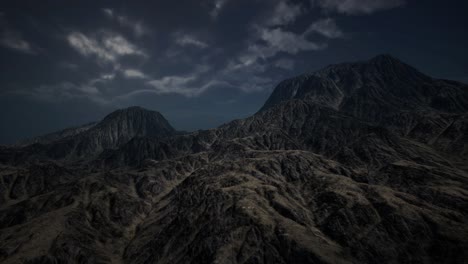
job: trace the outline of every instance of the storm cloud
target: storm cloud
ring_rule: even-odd
[[[441,63],[439,68],[426,68],[440,77],[466,79],[466,60],[461,61],[460,48],[466,39],[445,43],[461,43],[458,49],[438,44],[439,39],[463,35],[460,21],[467,21],[458,7],[439,9],[436,2],[415,4],[401,0],[311,0],[295,1],[291,0],[255,1],[212,0],[188,1],[158,1],[154,3],[115,2],[71,3],[34,3],[21,1],[0,8],[0,51],[1,55],[0,122],[9,126],[8,130],[2,129],[0,143],[10,143],[22,138],[89,121],[99,120],[107,112],[132,105],[139,105],[162,112],[178,129],[191,130],[217,126],[232,119],[249,115],[257,111],[276,84],[286,78],[337,62],[367,58],[379,53],[392,53],[424,69],[426,57],[420,54],[432,53],[443,59],[452,56],[461,63],[450,65]],[[450,12],[450,19],[427,19],[424,14],[431,12]],[[451,24],[452,32],[437,31],[437,23]],[[25,113],[24,119],[12,122],[7,113]],[[25,128],[23,124],[41,118],[44,124]],[[421,34],[410,35],[406,32],[420,32],[413,28],[419,26]],[[428,28],[432,29],[431,36],[427,32]],[[69,106],[75,109],[62,109]]]

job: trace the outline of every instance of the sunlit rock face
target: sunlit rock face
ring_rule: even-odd
[[[389,55],[382,55],[367,61],[334,65],[281,82],[259,112],[249,118],[233,121],[218,128],[190,133],[178,133],[159,113],[135,107],[116,111],[99,122],[38,138],[16,147],[1,147],[0,155],[0,262],[5,263],[463,263],[468,257],[468,169],[467,165],[468,105],[468,86],[462,83],[431,78]]]

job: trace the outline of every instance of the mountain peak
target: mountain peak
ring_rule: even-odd
[[[376,56],[365,62],[366,63],[372,65],[377,65],[382,67],[383,68],[397,68],[404,69],[402,68],[411,69],[411,71],[417,71],[413,67],[405,63],[399,59],[389,54],[381,54]]]
[[[163,115],[156,111],[146,109],[142,107],[138,106],[127,107],[129,108],[120,109],[116,110],[105,117],[102,121],[97,124],[96,128],[111,127],[115,129],[124,127],[128,129],[128,128],[135,129],[146,135],[157,134],[171,134],[175,131]]]
[[[127,111],[152,111],[154,110],[150,110],[140,106],[131,106],[126,108],[120,109],[118,110]]]
[[[380,115],[389,111],[393,113],[403,109],[415,108],[422,109],[435,109],[452,112],[465,111],[466,93],[461,89],[444,84],[420,72],[413,67],[388,54],[382,54],[367,60],[332,65],[315,72],[301,75],[282,82],[277,86],[260,111],[264,110],[277,104],[292,99],[300,99],[338,110],[345,110],[361,118],[365,118],[369,115]],[[445,88],[444,94],[440,94],[442,84]]]
[[[380,54],[370,59],[369,61],[374,62],[390,61],[394,61],[401,62],[398,58],[395,57],[390,54],[386,53],[382,54]]]
[[[379,69],[382,70],[388,69],[396,67],[396,68],[405,69],[403,68],[411,69],[411,71],[417,71],[416,69],[400,60],[399,58],[392,56],[394,55],[384,53],[375,56],[369,59],[353,62],[349,62],[334,64],[328,66],[312,73],[314,75],[323,77],[323,76],[327,75],[332,71],[347,71],[351,68],[358,68],[362,71]]]
[[[112,120],[118,117],[127,116],[157,116],[159,120],[160,119],[164,119],[165,120],[163,116],[158,112],[153,110],[151,110],[138,106],[133,106],[129,107],[116,110],[107,115],[100,123],[104,123]]]
[[[151,111],[147,109],[140,106],[131,106],[126,108],[121,109],[119,110],[130,111]]]
[[[79,157],[99,154],[106,149],[114,149],[119,147],[136,137],[163,137],[170,136],[176,133],[175,129],[168,122],[159,112],[145,109],[145,108],[136,106],[117,110],[108,115],[101,121],[94,126],[77,137],[72,137],[65,144],[66,146],[75,145],[75,151],[74,156]]]
[[[110,113],[108,116],[114,114],[118,114],[132,112],[158,112],[156,111],[151,110],[138,106],[130,106],[130,107],[118,109]]]

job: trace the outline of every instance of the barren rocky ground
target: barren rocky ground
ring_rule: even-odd
[[[468,258],[468,85],[452,81],[435,79],[388,55],[381,55],[367,61],[331,65],[319,71],[291,78],[280,83],[260,111],[249,118],[234,121],[215,129],[186,133],[176,132],[161,114],[137,107],[116,111],[99,122],[51,134],[0,148],[0,263],[13,263],[465,263]]]

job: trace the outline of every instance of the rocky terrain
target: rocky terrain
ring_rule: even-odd
[[[236,120],[215,129],[186,133],[176,132],[160,113],[136,107],[115,111],[99,122],[33,139],[12,147],[0,147],[0,263],[361,263],[466,263],[468,256],[468,85],[452,81],[435,79],[388,55],[381,55],[366,61],[334,65],[281,82],[258,113],[246,119]]]

